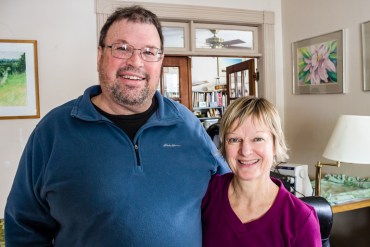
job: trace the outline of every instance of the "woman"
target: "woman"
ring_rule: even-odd
[[[306,204],[285,189],[281,181],[270,178],[270,170],[273,165],[288,158],[286,146],[278,113],[275,107],[265,99],[253,97],[243,97],[234,101],[227,109],[220,123],[219,146],[221,153],[227,162],[232,172],[227,174],[214,176],[211,180],[206,194],[202,203],[203,247],[252,246],[261,247],[265,246],[284,247],[296,246],[301,247],[312,247],[321,246],[321,240],[319,224],[314,208]]]

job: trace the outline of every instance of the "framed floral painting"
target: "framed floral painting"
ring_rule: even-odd
[[[338,31],[295,42],[292,44],[293,66],[293,94],[336,94],[345,92],[344,75],[345,68],[344,49],[344,30]]]

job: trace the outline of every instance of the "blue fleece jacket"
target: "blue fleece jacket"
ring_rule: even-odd
[[[112,247],[124,246],[151,247],[194,247],[201,246],[201,202],[212,174],[225,172],[227,167],[199,121],[187,108],[156,93],[158,101],[158,109],[138,131],[133,143],[123,131],[95,110],[89,98],[101,92],[99,86],[94,86],[87,89],[84,95],[49,112],[39,123],[31,135],[25,148],[5,209],[5,235],[7,247],[36,246],[45,246],[70,247],[74,246],[93,247],[97,246]]]

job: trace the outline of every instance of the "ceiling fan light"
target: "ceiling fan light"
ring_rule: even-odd
[[[213,48],[222,48],[224,47],[223,43],[224,41],[225,40],[219,37],[211,37],[206,39],[206,43],[210,45]]]
[[[224,42],[224,39],[219,37],[210,37],[212,38],[208,38],[207,37],[206,42],[210,44],[215,43],[220,43]]]

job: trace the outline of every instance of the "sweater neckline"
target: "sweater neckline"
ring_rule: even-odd
[[[274,202],[264,215],[257,219],[243,224],[231,207],[228,196],[228,190],[232,179],[234,175],[231,172],[227,178],[226,185],[224,187],[222,193],[222,198],[224,209],[225,216],[228,221],[231,228],[236,233],[238,237],[242,237],[244,235],[254,231],[260,231],[264,228],[268,228],[271,224],[275,224],[271,222],[275,217],[274,216],[278,215],[281,210],[280,207],[281,203],[280,202],[283,198],[284,193],[282,189],[282,185],[280,181],[273,178],[271,178],[274,183],[279,187],[278,193]]]

